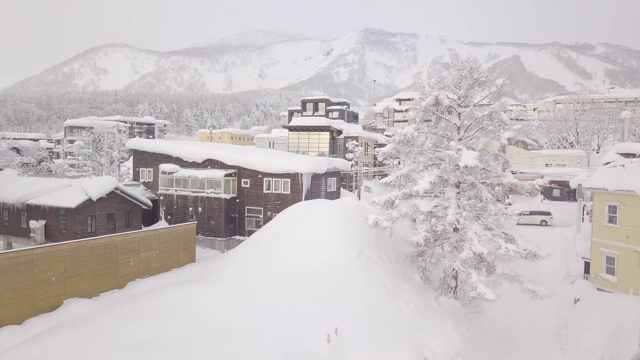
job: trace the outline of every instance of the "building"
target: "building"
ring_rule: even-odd
[[[127,142],[127,147],[133,151],[134,180],[141,182],[160,198],[160,205],[163,210],[164,219],[170,224],[197,221],[197,232],[200,237],[227,239],[237,236],[249,236],[290,206],[301,201],[315,199],[340,199],[341,171],[348,170],[350,165],[344,160],[313,157],[250,147],[241,147],[225,144],[181,141],[133,139]]]
[[[226,128],[228,129],[212,130],[208,130],[204,129],[198,130],[198,141],[201,142],[228,144],[244,146],[254,146],[254,137],[257,132],[250,130],[236,129]]]
[[[287,112],[288,114],[288,118],[287,123],[290,124],[293,119],[300,117],[322,117],[334,120],[341,120],[347,123],[356,124],[359,122],[359,113],[351,110],[349,100],[333,98],[326,96],[315,96],[313,97],[305,97],[301,99],[301,107],[290,107]]]
[[[288,130],[284,129],[273,129],[270,133],[266,134],[259,134],[254,137],[255,146],[256,148],[271,149],[283,151],[288,151]]]
[[[90,116],[83,118],[66,120],[63,124],[63,133],[55,135],[53,150],[54,158],[64,159],[69,167],[70,175],[85,175],[90,173],[91,162],[84,155],[88,153],[97,154],[96,148],[116,147],[121,153],[121,160],[124,161],[129,155],[123,145],[126,139],[133,138],[158,139],[165,137],[167,128],[171,123],[164,120],[160,120],[147,116],[141,118],[137,117],[111,116],[105,117]]]
[[[609,156],[606,164],[597,169],[591,177],[583,183],[583,188],[591,192],[593,201],[592,212],[592,226],[590,256],[585,261],[585,277],[600,289],[635,295],[640,295],[640,223],[638,219],[640,215],[640,150],[640,144],[621,143],[613,147],[614,156]],[[626,154],[624,158],[621,154]]]
[[[376,122],[385,124],[389,128],[403,128],[415,124],[415,111],[420,102],[420,93],[414,92],[402,92],[393,97],[391,102],[387,100],[375,105],[374,108],[374,117]]]
[[[5,170],[0,173],[0,206],[2,210],[2,222],[0,226],[0,237],[6,250],[11,248],[13,243],[29,246],[52,242],[60,242],[142,229],[144,212],[152,211],[152,202],[138,192],[119,184],[115,178],[107,176],[80,180],[74,179],[29,177],[13,170]]]

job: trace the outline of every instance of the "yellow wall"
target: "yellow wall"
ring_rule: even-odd
[[[237,134],[229,132],[214,132],[198,131],[198,141],[205,142],[221,143],[238,145],[247,146],[254,146],[254,136],[247,134]]]
[[[76,241],[59,243],[4,252],[0,252],[0,326],[19,324],[31,317],[55,310],[68,298],[90,298],[111,290],[123,288],[126,284],[136,279],[154,275],[195,262],[195,243],[196,223],[189,223],[166,227],[111,235]]]
[[[590,281],[600,288],[639,295],[640,295],[640,220],[640,196],[605,192],[593,192],[593,216],[592,231]],[[616,273],[617,283],[598,275],[605,272],[604,265],[604,255],[608,250],[617,256]],[[618,226],[609,225],[605,223],[606,206],[607,202],[619,202],[619,211]]]

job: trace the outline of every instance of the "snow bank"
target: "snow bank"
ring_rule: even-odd
[[[130,284],[125,289],[108,293],[91,300],[69,300],[57,311],[34,318],[19,326],[0,328],[0,359],[41,359],[44,353],[50,358],[81,359],[426,359],[455,359],[463,345],[454,326],[433,299],[435,295],[420,283],[407,263],[404,245],[377,232],[368,225],[365,206],[349,198],[337,201],[317,200],[298,203],[279,214],[276,218],[234,250],[218,257]]]
[[[308,156],[279,151],[226,144],[210,143],[191,141],[142,139],[137,138],[128,140],[126,144],[127,148],[137,150],[174,156],[190,162],[202,162],[209,159],[218,160],[232,166],[237,166],[259,171],[276,174],[287,173],[323,173],[333,170],[347,171],[351,168],[347,160]]]

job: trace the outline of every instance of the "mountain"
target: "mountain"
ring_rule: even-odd
[[[519,101],[531,101],[558,94],[579,90],[582,85],[603,93],[607,88],[628,89],[640,86],[640,51],[613,44],[582,44],[466,43],[447,38],[388,32],[375,29],[361,29],[330,40],[288,34],[254,31],[223,37],[188,48],[165,52],[142,49],[123,44],[109,44],[90,49],[33,77],[23,80],[4,90],[11,93],[62,92],[118,90],[126,92],[167,93],[227,93],[267,88],[297,91],[310,94],[323,93],[349,98],[356,103],[370,103],[404,89],[417,86],[422,72],[448,59],[453,53],[475,55],[487,66],[493,66],[499,76],[508,78],[513,86],[509,97]]]

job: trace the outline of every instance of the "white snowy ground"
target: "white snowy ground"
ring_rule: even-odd
[[[513,226],[523,237],[549,254],[543,261],[516,264],[516,269],[544,286],[550,294],[546,299],[533,299],[509,286],[503,286],[500,300],[474,309],[464,309],[454,302],[435,298],[434,294],[418,282],[406,261],[406,246],[379,234],[368,226],[365,217],[370,209],[352,199],[306,202],[291,207],[236,249],[224,254],[198,249],[198,263],[168,273],[134,282],[122,290],[108,293],[91,300],[71,299],[57,311],[28,320],[22,326],[11,326],[0,329],[0,360],[41,358],[92,359],[429,359],[631,359],[638,351],[640,323],[640,297],[599,292],[583,281],[574,243],[575,204],[546,202],[541,204],[538,199],[515,198],[513,209],[545,209],[554,212],[556,226]],[[364,201],[372,195],[363,193]]]
[[[555,225],[544,227],[532,225],[513,226],[517,232],[548,254],[545,259],[533,263],[523,262],[516,264],[515,269],[543,286],[550,294],[544,299],[532,299],[517,289],[507,286],[502,288],[500,300],[470,312],[470,331],[476,336],[473,341],[478,359],[629,359],[640,354],[640,297],[596,291],[587,281],[582,280],[582,264],[577,254],[574,239],[578,204],[545,201],[541,204],[539,198],[514,198],[513,210],[549,210],[554,214]],[[590,230],[588,225],[582,227],[582,236],[589,236]],[[574,299],[580,299],[574,306]]]
[[[123,290],[111,292],[90,300],[76,299],[68,301],[59,310],[28,320],[21,326],[10,326],[0,329],[0,359],[40,359],[44,356],[55,359],[398,359],[452,359],[461,351],[463,344],[458,332],[459,325],[453,323],[439,305],[432,292],[418,281],[407,262],[405,245],[392,241],[369,227],[366,216],[369,210],[351,198],[335,201],[317,200],[298,204],[279,214],[277,218],[234,250],[171,272],[131,283]]]

